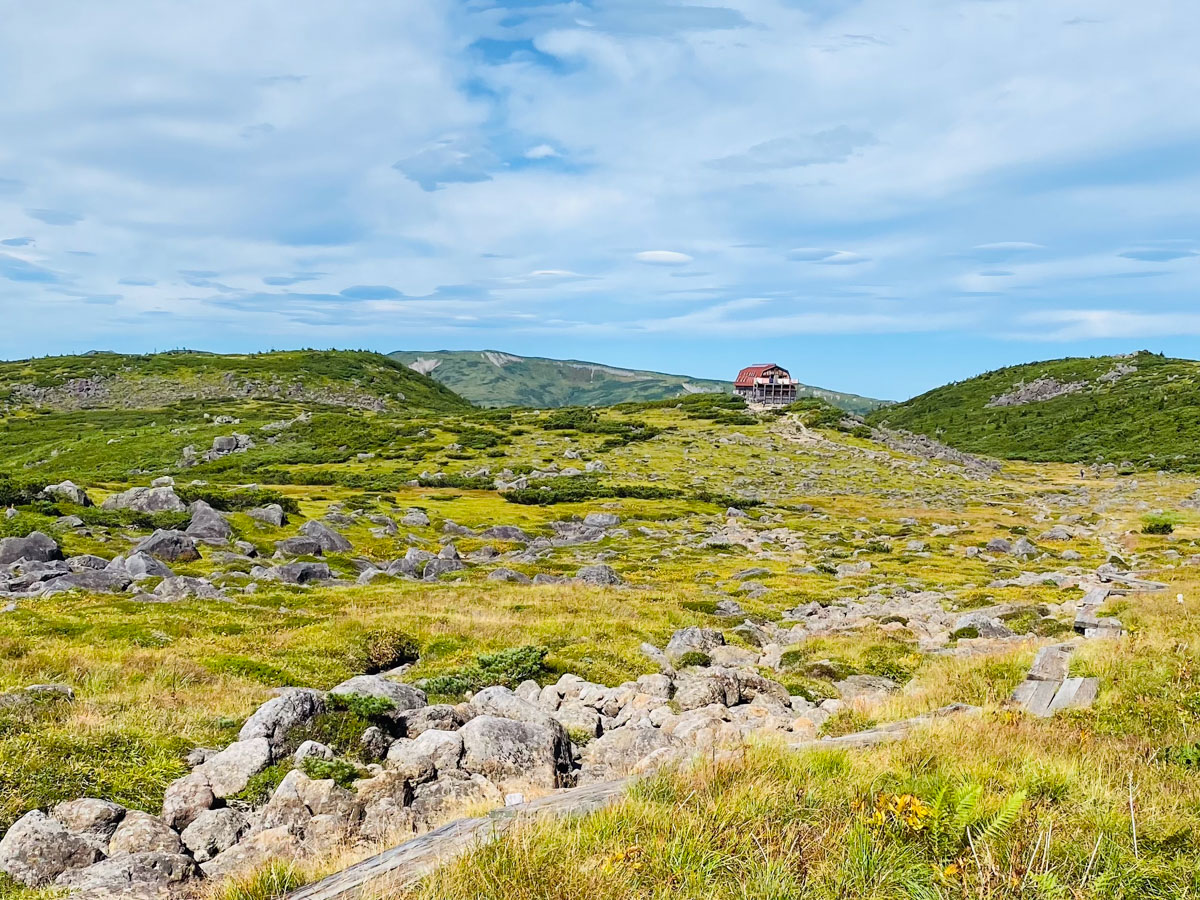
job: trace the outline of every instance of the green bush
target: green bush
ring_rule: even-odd
[[[216,509],[224,511],[241,511],[278,503],[288,514],[300,514],[300,506],[296,500],[273,490],[262,488],[238,488],[222,489],[211,486],[183,485],[175,488],[176,494],[186,503],[202,500]]]
[[[363,772],[356,766],[344,760],[336,759],[326,759],[310,756],[301,760],[300,767],[301,771],[311,779],[318,780],[331,779],[342,788],[350,788],[354,781],[364,776]]]
[[[955,641],[965,639],[974,639],[980,637],[980,633],[977,627],[973,626],[965,626],[965,627],[957,629],[951,633],[950,640]]]
[[[367,674],[374,674],[416,661],[419,657],[419,641],[406,632],[391,627],[370,630],[363,635],[358,653],[360,662],[357,668]]]
[[[424,688],[430,694],[454,696],[476,691],[488,686],[499,685],[512,688],[524,681],[546,674],[544,661],[549,649],[541,646],[527,645],[477,656],[476,663],[444,675],[432,677],[424,681]]]
[[[0,473],[0,506],[5,507],[23,505],[32,502],[46,485],[44,481],[33,478]]]
[[[684,653],[679,659],[678,664],[678,668],[697,667],[708,667],[711,663],[711,659],[708,654],[695,650]]]
[[[245,788],[227,799],[243,802],[252,806],[260,806],[268,801],[292,767],[290,759],[271,766],[251,776],[248,780]]]
[[[1166,516],[1160,517],[1147,517],[1144,525],[1142,529],[1142,534],[1153,535],[1171,535],[1174,531],[1174,525]]]

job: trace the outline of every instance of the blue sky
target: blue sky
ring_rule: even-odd
[[[654,0],[403,2],[396,0],[213,0],[199,5],[140,0],[11,2],[0,3],[0,356],[10,358],[93,349],[364,347],[380,350],[492,348],[729,378],[744,363],[775,360],[807,382],[895,399],[1013,361],[1143,348],[1200,357],[1200,294],[1200,7],[1192,0]]]

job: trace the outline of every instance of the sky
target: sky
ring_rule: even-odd
[[[472,0],[211,0],[193,4],[151,0],[0,0],[0,358],[106,349],[139,353],[183,347],[229,352],[304,347],[503,350],[730,379],[745,364],[776,361],[805,382],[894,400],[1012,362],[1143,349],[1200,357],[1200,5],[1193,0]]]

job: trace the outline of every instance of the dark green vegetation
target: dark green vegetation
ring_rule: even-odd
[[[1088,464],[1100,462],[1191,471],[1200,470],[1200,363],[1142,352],[1128,357],[1073,358],[1008,367],[935,389],[906,402],[872,413],[869,422],[928,435],[962,450],[1005,458]],[[989,405],[994,400],[1039,380],[1051,379],[1060,386],[1078,386],[1060,396],[1008,406]]]
[[[472,402],[485,407],[522,406],[549,408],[572,405],[604,406],[627,402],[676,398],[699,392],[730,393],[733,381],[700,379],[648,371],[623,369],[590,362],[517,356],[497,351],[397,351],[388,355],[408,365],[414,365]],[[801,386],[801,396],[817,396],[849,411],[864,413],[879,406],[881,401],[809,386]]]
[[[444,410],[466,407],[466,403],[451,391],[384,356],[370,352],[301,350],[237,355],[221,355],[190,351],[142,355],[100,353],[0,362],[0,409],[164,409],[188,400],[216,400],[297,401],[324,405],[382,410],[412,408]]]

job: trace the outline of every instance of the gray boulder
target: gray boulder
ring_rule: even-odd
[[[186,512],[186,505],[175,493],[172,486],[162,486],[160,487],[136,487],[106,498],[102,504],[103,509],[128,509],[144,512]]]
[[[501,525],[499,526],[494,526],[482,532],[480,537],[496,540],[511,542],[527,543],[531,540],[528,534],[517,526]]]
[[[60,803],[51,810],[51,816],[65,826],[69,832],[94,840],[99,849],[105,849],[118,825],[126,812],[125,808],[117,804],[97,798],[82,798]]]
[[[233,535],[233,530],[227,519],[205,501],[197,500],[191,506],[192,517],[185,531],[186,534],[198,541],[214,545],[226,545]]]
[[[326,563],[309,562],[301,561],[275,567],[269,570],[269,577],[283,583],[303,585],[315,581],[328,580],[333,577],[330,568]]]
[[[267,741],[271,759],[276,760],[280,758],[291,730],[310,721],[326,710],[325,697],[320,691],[304,688],[290,688],[260,706],[244,723],[239,733],[239,741],[249,741],[260,737]]]
[[[310,520],[301,527],[301,533],[316,540],[324,552],[340,553],[351,550],[352,546],[349,540],[323,523],[317,520]]]
[[[678,742],[674,738],[657,728],[650,726],[629,725],[609,732],[596,740],[590,742],[583,751],[580,778],[580,783],[591,783],[624,777],[630,774],[641,760],[660,750],[676,746]]]
[[[169,784],[164,793],[163,808],[161,817],[168,825],[178,830],[183,830],[203,812],[214,807],[217,801],[209,781],[202,772],[195,771]]]
[[[878,699],[899,691],[899,684],[885,677],[860,674],[849,676],[845,679],[834,684],[840,695],[842,700],[849,702],[858,699]]]
[[[544,725],[487,715],[472,718],[459,732],[463,745],[462,769],[484,776],[504,789],[532,785],[549,789],[563,786],[570,764],[569,740],[565,747],[559,734]]]
[[[173,576],[164,579],[154,590],[154,595],[163,601],[176,601],[189,598],[214,599],[225,599],[225,594],[209,582],[202,578],[183,576]]]
[[[582,567],[578,570],[575,577],[586,584],[601,586],[621,585],[625,582],[610,566],[602,564]]]
[[[120,593],[131,583],[132,579],[126,572],[118,571],[85,569],[47,580],[41,593],[47,595],[75,590],[79,590],[100,593]]]
[[[135,552],[144,553],[168,562],[186,562],[200,559],[200,554],[193,539],[182,531],[159,529],[136,545]]]
[[[443,575],[463,570],[467,567],[457,559],[447,559],[439,557],[430,560],[426,563],[422,571],[422,578],[425,580],[434,580]]]
[[[109,900],[114,897],[129,900],[156,900],[160,898],[177,896],[199,874],[195,863],[188,855],[152,851],[123,855],[105,860],[83,869],[76,869],[66,872],[56,880],[56,886],[69,889],[74,900]]]
[[[84,507],[92,507],[94,503],[84,489],[67,480],[57,484],[46,486],[41,493],[52,498],[57,498]]]
[[[693,626],[678,630],[673,634],[665,649],[666,657],[673,665],[677,665],[686,654],[695,652],[707,655],[717,647],[725,645],[725,639],[720,631]]]
[[[599,528],[605,528],[614,527],[620,524],[620,517],[611,513],[588,513],[583,520],[584,524],[590,527]]]
[[[199,814],[191,824],[182,832],[181,839],[196,861],[202,864],[235,844],[249,831],[250,823],[242,813],[230,807],[207,810]]]
[[[263,770],[273,761],[272,748],[266,737],[257,737],[247,740],[239,740],[208,759],[188,777],[201,776],[206,780],[214,797],[225,798],[244,789],[252,776]]]
[[[404,714],[405,733],[408,738],[415,738],[428,730],[455,731],[468,721],[468,717],[457,707],[446,704],[436,704],[408,711]]]
[[[138,810],[129,810],[115,830],[110,841],[108,852],[110,857],[126,854],[149,852],[160,852],[170,854],[180,854],[183,848],[178,834],[159,818]]]
[[[386,700],[392,703],[392,714],[398,718],[398,714],[426,706],[427,698],[424,692],[410,685],[390,680],[380,675],[359,675],[346,680],[330,690],[330,696],[355,696],[372,697]]]
[[[984,549],[989,553],[1010,554],[1013,552],[1013,546],[1011,542],[1002,538],[994,538],[989,540]]]
[[[60,548],[53,539],[41,532],[35,531],[24,537],[13,537],[0,539],[0,565],[7,565],[22,559],[39,562],[47,562],[64,559]]]
[[[101,851],[83,836],[71,833],[63,824],[38,810],[32,810],[20,818],[8,830],[0,842],[0,870],[16,881],[30,887],[39,887],[49,884],[66,871],[90,866],[102,857]]]
[[[123,561],[123,567],[135,580],[148,577],[172,577],[173,571],[163,563],[146,552],[135,552]]]
[[[247,515],[256,520],[275,527],[280,527],[288,522],[286,513],[279,504],[269,504],[265,506],[252,509],[248,511]]]
[[[523,584],[530,584],[531,580],[528,576],[509,568],[501,567],[494,570],[488,574],[487,580]]]
[[[285,556],[320,556],[324,553],[320,542],[313,538],[301,535],[274,542],[276,549]]]

